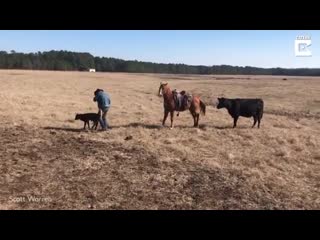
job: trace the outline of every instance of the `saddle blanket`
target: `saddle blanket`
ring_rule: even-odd
[[[179,91],[176,90],[172,92],[174,92],[174,96],[176,108],[177,111],[183,111],[189,108],[192,99],[192,95],[187,93],[184,91],[179,92]]]

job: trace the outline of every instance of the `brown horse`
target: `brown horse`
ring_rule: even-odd
[[[164,102],[164,117],[162,123],[163,127],[170,111],[171,123],[171,128],[173,128],[173,124],[174,112],[176,111],[176,107],[174,97],[174,95],[170,88],[169,89],[168,83],[160,83],[160,85],[158,93],[159,96],[163,96]],[[199,97],[195,96],[193,96],[191,101],[187,108],[182,111],[189,109],[190,112],[193,117],[194,121],[194,127],[198,127],[200,113],[204,113],[202,114],[205,115],[206,107],[206,105],[201,101]]]

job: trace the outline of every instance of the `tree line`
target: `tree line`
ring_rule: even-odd
[[[277,75],[300,76],[320,76],[320,68],[299,68],[295,69],[275,68],[260,68],[248,66],[244,67],[225,65],[203,66],[194,66],[183,64],[167,64],[147,62],[126,60],[103,57],[95,57],[89,53],[85,53],[65,51],[53,51],[30,53],[19,53],[14,51],[8,52],[4,51],[0,51],[0,69],[18,69],[41,70],[77,71],[88,71],[88,69],[93,68],[100,72],[119,72],[142,73],[157,73],[180,74],[206,74],[255,75]]]

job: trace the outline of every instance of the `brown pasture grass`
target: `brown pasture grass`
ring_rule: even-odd
[[[320,209],[320,94],[320,78],[286,77],[287,81],[283,81],[283,77],[257,76],[213,76],[150,74],[97,73],[0,70],[0,87],[0,209]],[[161,128],[163,113],[163,100],[156,95],[160,81],[166,80],[172,88],[183,89],[200,96],[208,106],[206,116],[200,116],[200,128],[195,130],[190,113],[185,111],[175,118],[175,129]],[[232,129],[232,120],[225,109],[216,110],[215,103],[218,96],[230,97],[263,98],[265,102],[265,110],[260,129],[251,129],[252,119],[240,118],[236,129]],[[112,106],[107,117],[113,130],[106,132],[82,131],[82,123],[74,120],[75,113],[94,112],[98,109],[92,99],[95,88],[105,89],[112,97]],[[41,201],[19,200],[31,196],[38,197]]]

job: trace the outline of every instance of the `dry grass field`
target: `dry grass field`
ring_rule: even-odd
[[[320,78],[286,77],[288,81],[283,81],[283,77],[259,76],[203,76],[185,75],[63,72],[0,70],[0,209],[320,209]],[[163,116],[163,99],[156,95],[160,81],[167,81],[172,88],[183,89],[200,96],[207,105],[207,114],[200,116],[200,128],[193,128],[193,119],[188,111],[175,118],[175,129],[160,127]],[[229,97],[264,98],[265,110],[260,129],[250,127],[254,120],[240,117],[237,129],[232,129],[232,119],[225,109],[216,109],[214,99],[222,95]],[[92,101],[95,88],[102,88],[110,94],[113,102],[108,117],[112,130],[106,132],[82,130],[83,123],[74,120],[75,113],[97,112],[96,103]]]

